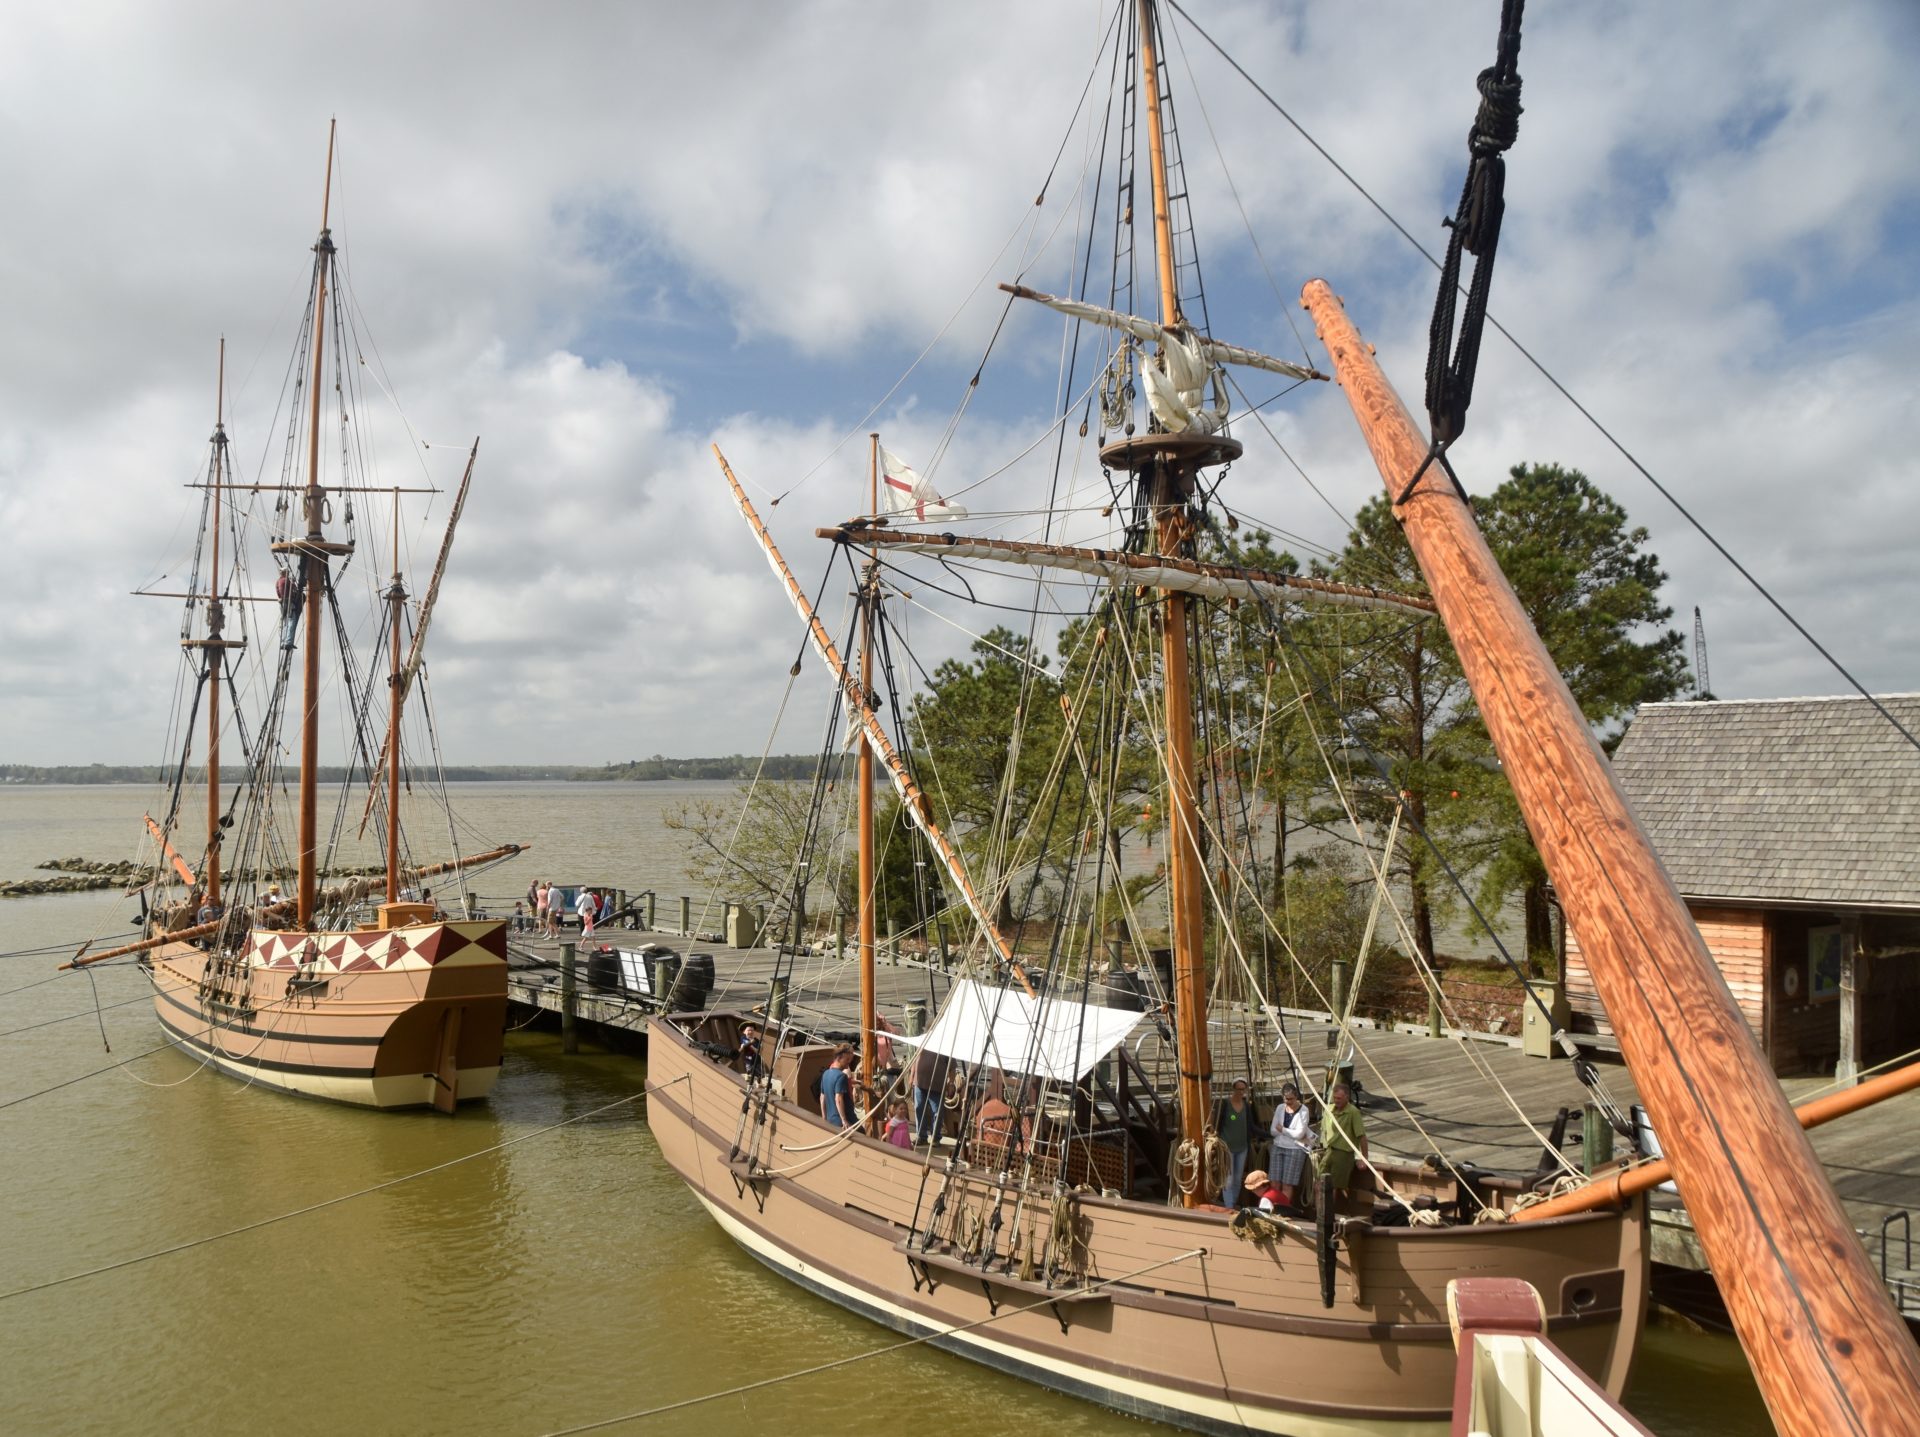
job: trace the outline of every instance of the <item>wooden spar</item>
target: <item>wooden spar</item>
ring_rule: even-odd
[[[1484,719],[1664,1147],[1776,1426],[1785,1434],[1920,1434],[1920,1354],[1897,1314],[1677,891],[1649,844],[1580,711],[1495,562],[1466,505],[1435,466],[1396,512],[1440,610]],[[1302,293],[1390,494],[1397,499],[1426,459],[1428,445],[1330,288],[1316,279]]]
[[[1212,1116],[1211,1064],[1206,1027],[1203,886],[1198,848],[1199,818],[1194,772],[1194,731],[1188,646],[1188,599],[1186,593],[1162,589],[1161,615],[1169,838],[1168,863],[1179,1106],[1182,1141],[1194,1145],[1198,1160]],[[1154,0],[1138,0],[1139,42],[1151,164],[1155,242],[1161,293],[1161,325],[1171,332],[1182,324],[1173,257],[1164,137],[1155,42],[1156,22]],[[1162,554],[1176,554],[1192,537],[1185,496],[1191,472],[1163,464],[1154,471],[1157,546]],[[1212,1200],[1199,1179],[1181,1198],[1189,1209]],[[1204,1173],[1204,1161],[1196,1161],[1196,1171]]]
[[[213,646],[221,639],[224,621],[220,597],[220,544],[222,516],[224,459],[227,442],[224,430],[224,335],[220,338],[216,393],[216,426],[212,440],[212,541],[207,628],[208,645],[203,651],[207,686],[208,715],[206,773],[207,798],[204,901],[217,905],[221,900],[220,827],[220,678],[225,667],[224,649]]]
[[[463,511],[475,465],[479,438],[475,439],[451,510],[434,569],[430,577],[407,656],[398,676],[397,690],[402,706],[423,663],[423,646],[449,556],[455,529]],[[380,768],[396,762],[390,750],[394,742],[393,734],[398,732],[398,707],[392,709],[389,735],[385,736],[374,768]],[[375,790],[370,786],[359,829],[362,836],[373,811]],[[420,492],[395,488],[392,493]],[[400,573],[396,556],[396,581]]]
[[[328,559],[322,548],[324,501],[319,472],[319,432],[321,412],[327,282],[334,247],[329,230],[331,174],[334,148],[335,122],[330,120],[321,230],[315,244],[314,314],[312,336],[311,412],[309,434],[309,481],[304,494],[305,548],[301,556],[305,588],[301,761],[299,786],[296,923],[302,929],[312,926],[317,883],[317,791],[320,679],[319,638]]]
[[[1514,1221],[1530,1221],[1619,1206],[1636,1194],[1649,1190],[1673,1178],[1672,1164],[1664,1158],[1639,1165],[1619,1168],[1576,1190],[1513,1212]],[[1920,1062],[1915,1062],[1843,1090],[1798,1105],[1793,1112],[1802,1129],[1813,1129],[1885,1100],[1920,1088]]]
[[[149,815],[143,815],[147,827],[152,835],[161,846],[164,855],[170,862],[182,881],[191,886],[197,884],[197,878],[192,868],[174,848],[157,822]]]
[[[390,622],[389,726],[386,738],[387,803],[385,856],[386,902],[399,902],[399,832],[401,685],[402,662],[400,655],[403,608],[406,596],[401,570],[400,547],[400,498],[397,492],[394,496],[393,534],[393,574],[389,592]]]
[[[1161,327],[1168,332],[1176,331],[1182,323],[1171,240],[1170,204],[1156,47],[1157,20],[1155,0],[1138,0],[1139,51],[1143,75],[1143,105],[1147,115],[1156,256],[1161,300]]]
[[[60,965],[58,971],[88,966],[98,962],[151,950],[167,943],[187,941],[219,931],[228,922],[228,914],[219,919],[175,930],[98,953],[81,956]],[[517,855],[531,848],[531,844],[508,844],[489,851],[407,871],[413,879],[424,879]],[[260,909],[255,918],[292,916],[297,910],[296,897]]]
[[[875,878],[874,750],[863,725],[857,758],[857,901],[861,1044],[861,1084],[870,1097],[878,1071],[877,1048],[875,949],[877,924]],[[878,573],[877,550],[870,550],[868,563],[861,579],[859,678],[862,708],[871,708],[874,691],[872,673],[874,608],[878,601]],[[879,434],[870,434],[869,513],[878,513],[878,464]],[[869,1114],[868,1125],[874,1126],[873,1115]]]
[[[1264,590],[1291,590],[1300,595],[1368,608],[1397,610],[1425,616],[1436,612],[1432,600],[1367,586],[1213,563],[1165,555],[931,533],[885,530],[857,521],[834,528],[816,528],[816,537],[877,548],[925,551],[940,557],[972,559],[1098,575],[1122,583],[1129,573],[1151,576],[1152,584],[1142,579],[1143,586],[1161,586],[1170,575],[1188,575],[1200,582],[1194,588],[1211,596],[1254,599]]]
[[[848,668],[720,450],[715,444],[713,450],[739,509],[752,530],[777,578],[806,625],[811,642],[840,687],[900,798],[909,821],[926,836],[983,934],[1011,969],[1030,997],[1036,993],[974,888],[956,851],[932,819],[931,805],[902,762],[852,672]]]
[[[467,498],[476,461],[479,441],[477,436],[471,448],[466,466],[451,509],[439,552],[423,598],[420,615],[401,676],[401,693],[404,700],[422,665],[424,656],[423,646],[448,560],[455,532]]]

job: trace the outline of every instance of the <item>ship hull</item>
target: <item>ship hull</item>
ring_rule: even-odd
[[[918,1236],[945,1177],[918,1155],[859,1136],[837,1143],[821,1119],[779,1099],[758,1138],[741,1138],[743,1080],[704,1054],[675,1021],[654,1020],[649,1048],[648,1121],[666,1157],[721,1228],[752,1257],[813,1292],[902,1333],[1040,1384],[1126,1412],[1202,1432],[1327,1437],[1448,1432],[1456,1367],[1446,1309],[1446,1280],[1458,1276],[1522,1276],[1541,1293],[1553,1342],[1616,1397],[1624,1385],[1645,1312],[1647,1273],[1644,1208],[1541,1223],[1419,1229],[1350,1229],[1335,1254],[1335,1302],[1322,1304],[1318,1247],[1304,1228],[1262,1243],[1235,1238],[1224,1212],[1188,1211],[1085,1194],[1072,1204],[1085,1249],[1078,1281],[1051,1290],[994,1262],[986,1273],[939,1241],[925,1251]],[[997,1247],[1003,1259],[1013,1233],[1044,1250],[1050,1229],[1050,1194],[1017,1209],[1011,1194],[997,1200],[1003,1220]],[[947,1189],[950,1209],[975,1208],[986,1228],[997,1197],[976,1174]],[[757,1153],[751,1167],[735,1155],[736,1143]]]
[[[148,966],[157,1017],[169,1040],[189,1055],[251,1084],[338,1102],[385,1109],[432,1107],[443,1111],[488,1096],[500,1071],[506,1014],[505,924],[479,921],[427,923],[400,928],[301,933],[257,929],[226,963],[189,944],[169,944],[155,951]]]

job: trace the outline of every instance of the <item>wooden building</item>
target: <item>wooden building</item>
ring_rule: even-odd
[[[1920,752],[1862,697],[1648,704],[1640,709],[1614,757],[1614,769],[1747,1019],[1779,1074],[1833,1071],[1844,1077],[1920,1046]],[[1575,941],[1569,934],[1565,970],[1573,1031],[1611,1040],[1611,1030]],[[1920,694],[1880,698],[1907,731],[1920,735]]]

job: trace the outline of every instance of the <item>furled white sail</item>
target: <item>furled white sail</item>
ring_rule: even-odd
[[[888,513],[900,518],[926,522],[967,518],[967,510],[963,507],[949,504],[924,477],[883,447],[879,450],[884,474],[884,487]]]
[[[1333,604],[1430,616],[1434,611],[1433,601],[1363,585],[1214,564],[1168,556],[941,534],[925,534],[863,529],[817,529],[817,535],[856,544],[928,553],[943,558],[978,560],[1089,575],[1123,586],[1189,593],[1216,600],[1286,602],[1310,598]]]
[[[1195,333],[1187,326],[1171,329],[1156,322],[1085,302],[1051,295],[1022,286],[1002,284],[1000,288],[1016,297],[1032,300],[1074,318],[1119,330],[1161,347],[1160,366],[1148,363],[1142,366],[1149,407],[1164,428],[1171,432],[1215,433],[1226,421],[1227,403],[1218,368],[1227,363],[1256,368],[1302,380],[1324,378],[1317,370],[1243,347],[1225,344]],[[1203,408],[1203,395],[1208,379],[1212,378],[1213,404]]]

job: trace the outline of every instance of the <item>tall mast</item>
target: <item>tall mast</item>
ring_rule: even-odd
[[[1784,1434],[1920,1434],[1920,1354],[1906,1331],[1673,882],[1658,859],[1564,682],[1488,549],[1467,504],[1427,463],[1428,445],[1326,282],[1314,280],[1303,294],[1459,656],[1476,701],[1687,1201],[1689,1212],[1776,1425]]]
[[[312,336],[311,412],[309,434],[309,479],[304,495],[305,539],[299,548],[304,579],[304,658],[299,798],[298,875],[296,898],[296,926],[307,930],[313,923],[317,882],[317,821],[318,713],[320,690],[320,627],[328,561],[323,530],[324,496],[319,474],[319,432],[321,416],[325,318],[330,263],[335,249],[329,230],[331,172],[333,160],[335,121],[330,120],[321,230],[315,244],[315,304]]]
[[[224,615],[220,599],[220,539],[223,510],[222,484],[227,440],[224,430],[224,336],[220,337],[216,402],[216,426],[212,436],[212,542],[206,646],[204,650],[208,711],[206,776],[207,794],[207,827],[204,872],[205,903],[218,904],[221,896],[219,803],[220,787],[220,678],[224,668],[222,638]]]
[[[1199,817],[1194,772],[1194,731],[1188,646],[1189,602],[1184,592],[1161,590],[1161,620],[1169,834],[1168,861],[1180,1125],[1182,1140],[1200,1145],[1211,1118],[1211,1059],[1207,1041],[1203,938],[1203,889],[1198,848]],[[1161,323],[1170,330],[1182,324],[1175,274],[1164,135],[1155,38],[1156,15],[1153,0],[1138,0],[1139,46],[1147,117]],[[1166,454],[1149,471],[1159,552],[1177,555],[1189,544],[1193,530],[1187,502],[1197,464],[1181,463]],[[1196,1186],[1182,1198],[1189,1208],[1211,1199]]]
[[[864,1082],[870,1087],[877,1072],[875,977],[876,920],[874,846],[874,753],[863,729],[857,757],[858,842],[858,927],[862,1068]],[[860,626],[859,684],[864,705],[872,707],[873,607],[877,599],[877,550],[870,549],[859,606]],[[869,514],[878,513],[878,432],[870,434]]]
[[[402,706],[402,660],[400,648],[405,593],[400,560],[400,495],[397,488],[394,495],[393,540],[393,575],[388,595],[391,607],[389,724],[387,756],[386,901],[393,904],[399,900],[399,872],[400,727]]]

